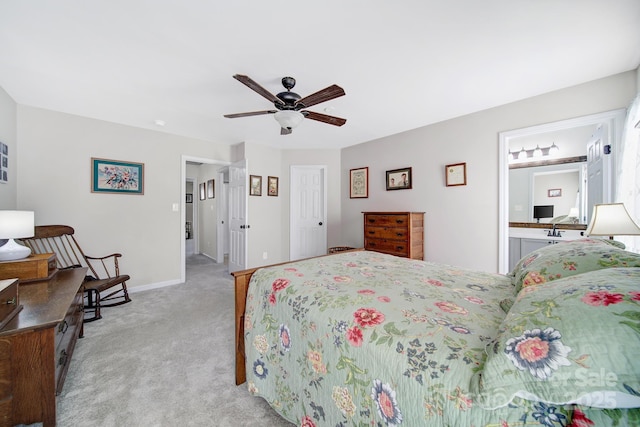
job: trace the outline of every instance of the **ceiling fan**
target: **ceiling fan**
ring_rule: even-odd
[[[303,98],[299,94],[290,91],[295,86],[296,80],[292,77],[286,77],[282,78],[282,84],[286,90],[276,95],[274,95],[246,75],[235,74],[233,77],[274,104],[276,110],[267,110],[223,115],[227,118],[235,118],[259,115],[274,114],[275,118],[281,126],[281,135],[291,134],[293,129],[301,123],[304,118],[313,120],[337,126],[341,126],[346,123],[346,119],[341,118],[306,110],[305,109],[311,106],[337,98],[345,95],[344,89],[336,85],[332,85],[328,87]]]

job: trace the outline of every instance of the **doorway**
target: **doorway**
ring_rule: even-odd
[[[181,168],[181,203],[174,203],[174,211],[180,211],[180,235],[182,235],[180,252],[181,262],[181,282],[185,282],[186,278],[187,234],[187,183],[190,179],[193,183],[191,208],[193,212],[193,221],[191,225],[191,231],[194,245],[193,254],[202,253],[202,236],[204,236],[204,245],[209,248],[213,248],[207,256],[214,259],[224,259],[224,254],[217,254],[217,223],[202,223],[204,215],[199,215],[199,202],[201,202],[200,191],[200,184],[216,179],[211,193],[205,194],[205,199],[215,213],[213,201],[225,203],[228,198],[220,196],[225,187],[218,177],[217,172],[200,173],[199,169],[209,168],[213,165],[218,165],[222,168],[231,164],[227,161],[182,155]],[[189,176],[186,176],[189,168]]]
[[[499,236],[498,273],[505,273],[509,272],[509,217],[510,211],[509,188],[509,148],[512,140],[518,138],[592,125],[605,125],[608,133],[608,139],[613,148],[612,152],[615,156],[616,149],[620,143],[626,110],[620,109],[576,118],[509,131],[499,133]],[[615,158],[612,164],[617,164]]]

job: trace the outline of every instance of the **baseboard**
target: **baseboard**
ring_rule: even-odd
[[[179,280],[172,280],[170,281],[160,282],[139,286],[131,287],[127,288],[129,293],[134,293],[144,291],[166,287],[185,283]]]

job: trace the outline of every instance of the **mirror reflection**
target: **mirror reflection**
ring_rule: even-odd
[[[594,194],[589,201],[589,175],[587,159],[588,147],[602,137],[602,125],[591,124],[572,128],[512,138],[509,142],[509,222],[534,222],[576,224],[587,224],[591,205],[603,202]],[[534,207],[539,211],[534,216]],[[598,186],[593,181],[591,185]],[[541,209],[548,206],[553,208]]]

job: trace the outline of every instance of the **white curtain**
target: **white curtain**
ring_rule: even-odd
[[[616,202],[622,202],[636,223],[640,225],[640,93],[638,93],[628,109],[622,136],[621,146],[617,157],[616,196],[615,195]],[[640,253],[640,236],[616,236],[616,240],[623,242],[627,246],[627,250]]]

